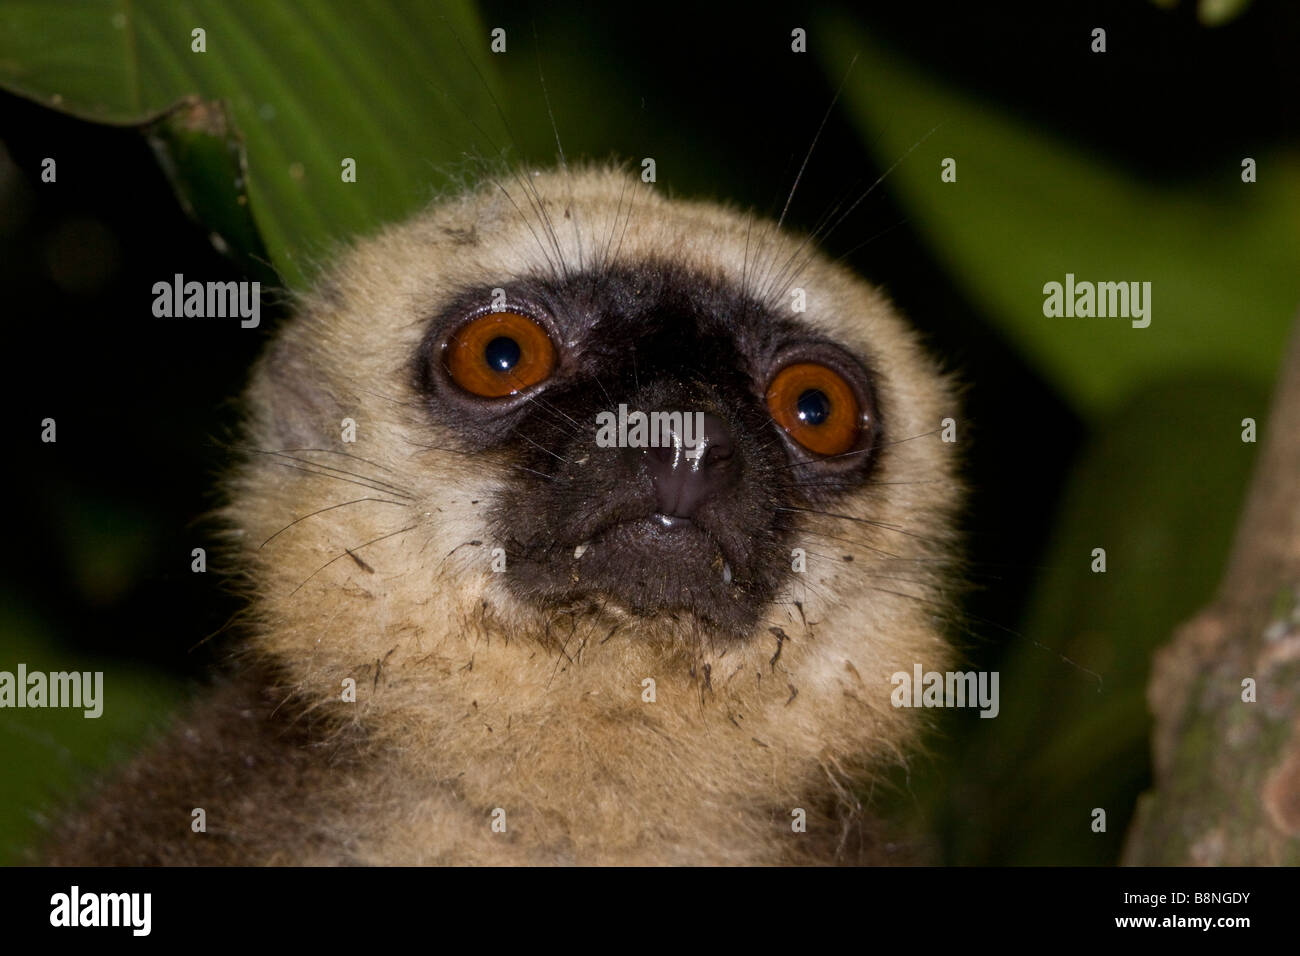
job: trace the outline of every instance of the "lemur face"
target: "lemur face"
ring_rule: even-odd
[[[501,543],[509,560],[503,581],[514,595],[541,608],[567,606],[617,607],[639,619],[683,618],[720,637],[743,639],[753,634],[759,618],[797,574],[791,557],[801,514],[849,496],[869,479],[883,434],[866,360],[748,295],[736,282],[685,268],[669,259],[594,268],[558,279],[534,273],[501,277],[505,303],[491,309],[492,288],[467,288],[434,317],[414,360],[415,380],[432,425],[446,429],[467,447],[509,454],[511,466],[485,515],[491,538]]]
[[[674,691],[655,714],[686,729],[719,718],[761,740],[809,759],[843,730],[843,750],[885,748],[879,728],[910,722],[889,704],[890,673],[944,659],[953,514],[960,495],[951,448],[939,439],[942,420],[957,413],[946,381],[919,346],[910,328],[872,288],[771,225],[714,205],[668,200],[618,171],[563,171],[501,178],[358,245],[282,331],[257,370],[249,397],[251,457],[231,485],[231,516],[260,626],[253,645],[283,663],[293,685],[328,704],[350,675],[369,688],[369,705],[400,709],[422,726],[514,728],[528,720],[553,728],[538,747],[589,746],[576,737],[596,724],[559,724],[564,707],[594,699],[639,722],[643,680]]]

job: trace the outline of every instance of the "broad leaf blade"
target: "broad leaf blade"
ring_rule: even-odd
[[[1086,155],[994,106],[938,82],[873,42],[859,26],[833,18],[820,27],[827,73],[837,79],[853,54],[860,54],[844,92],[845,104],[882,169],[897,165],[886,180],[955,277],[994,323],[1083,412],[1094,417],[1114,408],[1143,381],[1213,368],[1265,386],[1273,380],[1300,290],[1300,159],[1290,154],[1258,155],[1259,182],[1242,183],[1239,168],[1226,168],[1214,182],[1160,184],[1143,181],[1100,158]],[[1081,281],[1151,281],[1151,325],[1141,330],[1123,318],[1045,317],[1043,285],[1063,281],[1069,272]],[[941,161],[956,159],[957,182],[940,181]]]
[[[443,171],[462,163],[467,144],[489,152],[482,131],[495,127],[488,35],[469,2],[454,0],[435,5],[415,0],[386,0],[360,5],[342,0],[276,3],[152,0],[130,3],[85,2],[53,4],[32,0],[13,0],[0,9],[0,85],[77,116],[102,122],[136,124],[152,121],[189,96],[222,103],[246,149],[247,182],[231,177],[227,194],[210,197],[212,204],[237,204],[242,193],[273,264],[289,284],[301,284],[336,242],[411,212],[447,181]],[[343,182],[342,160],[356,161],[356,182]],[[205,30],[206,53],[192,50],[192,30]],[[177,162],[182,179],[189,169]]]

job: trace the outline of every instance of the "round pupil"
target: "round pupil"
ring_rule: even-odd
[[[800,420],[806,424],[815,426],[823,423],[830,416],[831,404],[825,393],[818,389],[807,389],[799,396],[797,402],[797,413]]]
[[[504,336],[497,336],[486,345],[484,354],[487,364],[496,371],[507,372],[517,364],[521,356],[521,348],[514,339]]]

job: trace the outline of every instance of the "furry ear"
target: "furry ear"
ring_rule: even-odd
[[[258,409],[254,429],[259,441],[275,448],[305,448],[318,446],[326,436],[337,435],[344,414],[325,372],[326,365],[318,360],[306,337],[282,332],[268,349],[255,368],[250,389],[250,407]]]

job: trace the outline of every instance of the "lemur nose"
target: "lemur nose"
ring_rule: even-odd
[[[703,429],[683,428],[684,434],[673,432],[671,445],[645,449],[645,463],[653,484],[658,512],[664,516],[690,519],[699,507],[731,483],[738,469],[739,458],[730,432],[722,418],[710,413],[685,413],[698,415],[694,422],[702,421]],[[686,445],[686,438],[691,440],[692,446]]]

